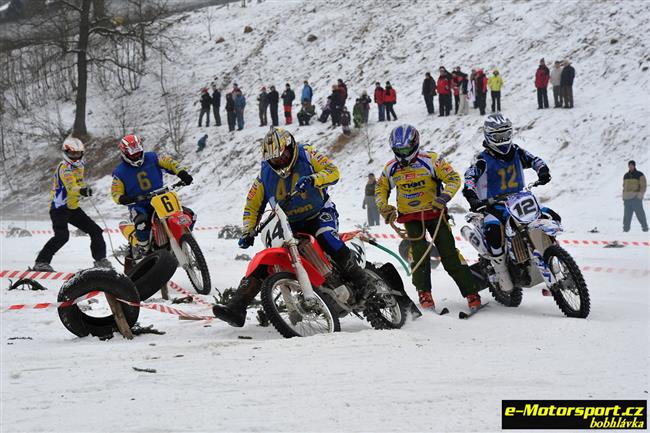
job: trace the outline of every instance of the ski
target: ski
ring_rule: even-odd
[[[441,316],[449,313],[449,311],[447,307],[444,307],[439,311],[434,308],[432,311],[437,314]]]
[[[475,309],[470,310],[469,312],[460,311],[459,314],[459,319],[468,319],[476,313],[482,309],[490,303],[486,302],[481,304],[481,306]]]

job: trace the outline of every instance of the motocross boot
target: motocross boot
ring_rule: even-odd
[[[422,290],[424,291],[418,291],[419,301],[420,304],[423,309],[435,309],[435,305],[434,300],[433,300],[431,291]]]
[[[213,313],[215,317],[226,322],[232,326],[237,327],[244,327],[247,311],[247,307],[261,290],[262,281],[254,276],[242,278],[239,285],[230,301],[225,305],[213,305]]]
[[[342,261],[340,268],[342,276],[347,280],[351,282],[353,286],[353,295],[356,302],[350,302],[350,304],[358,303],[363,299],[367,299],[374,293],[375,289],[371,280],[367,273],[360,267],[352,253],[348,251],[348,255]]]
[[[468,304],[468,306],[471,310],[475,310],[481,307],[481,300],[480,296],[477,292],[476,294],[471,294],[467,295],[466,299]]]
[[[511,292],[514,288],[513,284],[506,262],[505,253],[500,254],[502,255],[490,257],[490,261],[497,277],[500,288],[505,292]]]

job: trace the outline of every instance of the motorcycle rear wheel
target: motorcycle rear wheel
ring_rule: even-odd
[[[557,283],[550,288],[554,299],[559,308],[565,316],[575,318],[586,318],[590,312],[590,298],[587,286],[580,270],[572,257],[568,252],[558,245],[551,245],[544,251],[544,260],[557,280]]]
[[[268,320],[279,333],[286,338],[310,336],[320,334],[326,334],[340,331],[340,324],[338,316],[334,312],[333,301],[325,294],[316,292],[315,306],[305,306],[301,287],[294,274],[287,272],[280,272],[267,277],[262,284],[261,295],[261,303]],[[287,298],[290,302],[290,308],[287,304]]]
[[[211,283],[210,276],[207,264],[203,254],[197,242],[191,233],[186,233],[180,237],[180,245],[181,249],[186,256],[189,262],[187,268],[185,270],[191,282],[197,293],[205,295],[209,294],[211,289]]]

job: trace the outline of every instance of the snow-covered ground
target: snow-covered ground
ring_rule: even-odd
[[[176,317],[142,309],[140,320],[168,333],[142,336],[128,342],[118,338],[105,342],[76,338],[61,325],[54,310],[1,313],[1,431],[7,431],[441,431],[499,431],[502,398],[601,398],[648,399],[650,247],[634,246],[616,249],[580,245],[567,247],[584,269],[593,302],[588,320],[565,319],[552,301],[531,288],[518,309],[507,309],[494,303],[467,323],[455,318],[465,303],[442,268],[432,273],[435,298],[453,311],[449,316],[426,316],[397,331],[374,331],[358,319],[344,319],[341,334],[285,341],[271,328],[258,327],[252,314],[243,330],[222,324],[180,321]],[[298,96],[303,78],[311,81],[319,105],[337,78],[346,80],[351,98],[372,89],[374,81],[391,81],[398,92],[398,119],[418,126],[425,148],[444,152],[457,170],[463,172],[480,146],[482,118],[472,109],[468,117],[428,117],[419,91],[424,73],[444,66],[499,68],[504,78],[502,109],[517,125],[516,142],[548,161],[554,181],[536,190],[541,200],[562,214],[568,239],[649,241],[634,221],[631,234],[620,234],[622,213],[620,190],[627,159],[636,158],[640,170],[650,174],[648,151],[650,115],[648,26],[650,9],[644,1],[578,2],[362,2],[346,0],[323,2],[269,0],[246,7],[214,8],[213,39],[224,36],[223,44],[207,40],[206,9],[174,17],[170,34],[179,45],[166,72],[171,88],[187,101],[189,134],[180,154],[197,181],[180,193],[185,204],[198,211],[199,225],[239,224],[246,193],[259,167],[259,144],[267,128],[258,127],[255,94],[262,85],[291,83]],[[339,131],[320,124],[287,127],[301,141],[312,143],[332,156],[341,169],[343,179],[329,191],[339,210],[344,230],[366,220],[360,208],[366,174],[379,171],[390,156],[386,138],[395,123],[377,123],[374,105],[367,136],[360,131],[344,144]],[[11,225],[47,230],[47,179],[59,156],[56,143],[34,142],[19,148],[27,154],[8,161],[7,171],[21,175],[12,181],[21,191],[12,194],[2,178],[2,230]],[[229,134],[224,127],[196,128],[198,90],[213,80],[226,90],[236,81],[248,97],[246,130]],[[539,58],[558,59],[570,56],[576,69],[575,109],[537,110],[533,79]],[[170,143],[162,143],[164,123],[157,77],[150,73],[128,101],[137,111],[135,130],[146,137],[146,145],[173,153]],[[214,286],[221,289],[237,285],[247,263],[235,260],[236,242],[217,239],[215,230],[195,232],[208,260]],[[0,238],[0,269],[26,269],[48,236],[36,235],[30,238]],[[89,165],[88,172],[98,196],[93,199],[111,227],[127,214],[109,200],[110,178]],[[73,237],[52,263],[61,272],[89,267],[88,239]],[[90,85],[88,127],[97,136],[109,134],[107,107],[113,100]],[[1,280],[0,305],[55,301],[59,285],[45,282],[48,292],[7,291],[8,281]],[[55,100],[42,109],[71,122],[72,105]],[[197,158],[194,142],[208,132],[208,148]],[[201,315],[210,311],[196,304],[178,307]],[[179,271],[173,280],[189,288],[187,277]],[[387,255],[370,249],[372,260],[387,261]],[[593,271],[599,267],[632,270],[626,273]],[[156,374],[134,372],[132,367],[156,368]],[[475,257],[465,243],[457,243],[469,259]],[[96,212],[86,200],[82,205],[93,218]],[[253,26],[253,33],[243,34],[245,24]],[[467,207],[459,195],[452,202]],[[396,241],[386,240],[386,246],[396,249]],[[105,152],[94,144],[88,152]],[[319,38],[307,43],[309,33]],[[587,233],[597,225],[599,234]]]
[[[163,335],[142,335],[129,342],[119,337],[103,342],[91,337],[79,339],[62,327],[55,310],[1,312],[2,432],[27,432],[278,431],[499,431],[501,400],[525,398],[572,399],[648,399],[649,275],[584,272],[592,300],[591,316],[585,320],[564,318],[552,300],[542,296],[539,289],[528,289],[520,308],[508,309],[492,301],[485,311],[468,321],[457,320],[457,314],[466,304],[442,269],[432,272],[436,300],[452,311],[448,316],[427,315],[394,331],[375,331],[359,319],[343,319],[341,333],[311,338],[285,340],[271,327],[259,327],[251,309],[246,326],[239,330],[218,322],[180,321],[174,316],[142,309],[139,322],[167,333]],[[236,285],[247,263],[235,260],[235,241],[216,239],[216,232],[204,231],[196,234],[207,256],[215,287],[222,289]],[[567,247],[581,266],[648,270],[648,247],[603,248],[599,246]],[[53,261],[59,271],[71,271],[88,266],[88,238],[74,237]],[[21,269],[33,258],[24,238],[2,238],[2,269]],[[54,301],[60,284],[45,282],[48,292],[7,291],[8,281],[2,280],[1,305]],[[182,304],[177,308],[199,314],[210,314],[209,307]],[[182,286],[191,287],[184,273],[178,271],[173,279]],[[46,235],[27,238],[34,249],[47,239]],[[387,261],[385,253],[369,249],[372,260]],[[136,372],[132,367],[156,369],[156,374]],[[470,257],[474,257],[465,242],[457,244]],[[384,241],[385,246],[396,248],[396,241]],[[416,296],[411,283],[407,284],[409,295]],[[151,302],[165,302],[157,296]]]

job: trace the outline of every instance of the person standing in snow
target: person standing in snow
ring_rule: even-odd
[[[313,93],[312,87],[309,84],[307,80],[304,80],[303,87],[301,95],[301,103],[307,102],[311,105],[312,101]]]
[[[449,116],[451,109],[451,77],[446,68],[440,66],[439,72],[440,74],[437,83],[437,90],[439,101],[439,117]]]
[[[237,126],[237,130],[241,131],[244,127],[244,109],[246,104],[246,100],[240,88],[236,88],[233,98],[236,116]]]
[[[491,104],[491,112],[494,113],[496,108],[499,113],[501,110],[501,106],[500,102],[501,90],[503,86],[503,80],[497,69],[494,69],[493,74],[488,80],[488,86],[490,90],[492,103]]]
[[[220,103],[221,93],[213,83],[212,90],[213,88],[212,98],[211,96],[213,112],[215,121],[215,125],[218,127],[221,126],[221,120],[219,110],[220,112]]]
[[[69,241],[69,233],[68,224],[72,225],[90,236],[91,242],[90,247],[95,267],[112,268],[110,261],[106,257],[106,246],[103,236],[103,231],[79,206],[80,198],[92,196],[93,191],[84,181],[84,159],[85,147],[81,140],[73,137],[67,137],[62,144],[63,160],[59,163],[54,173],[50,193],[51,201],[49,211],[54,235],[43,247],[37,256],[33,270],[43,272],[53,272],[54,270],[50,264],[54,255]]]
[[[556,60],[553,67],[550,72],[550,82],[552,86],[554,101],[554,108],[561,108],[563,103],[562,101],[561,84],[561,76],[563,68],[560,62]]]
[[[273,127],[277,127],[279,124],[278,114],[279,94],[274,85],[270,86],[270,91],[268,95],[270,113]]]
[[[352,114],[354,126],[356,128],[361,128],[364,123],[363,120],[363,105],[361,102],[360,98],[357,98],[353,107],[353,111]]]
[[[393,107],[396,103],[396,91],[392,88],[391,84],[388,80],[385,85],[384,100],[384,104],[386,108],[386,120],[390,121],[391,115],[393,116],[393,120],[398,120]]]
[[[340,116],[340,120],[342,128],[343,133],[346,135],[350,135],[351,133],[350,125],[351,123],[351,116],[349,111],[348,111],[346,106],[344,105],[341,110]]]
[[[563,69],[561,75],[561,85],[562,97],[564,104],[564,108],[573,108],[574,105],[572,88],[575,75],[575,70],[571,64],[570,59],[565,59]]]
[[[260,126],[267,126],[267,111],[269,103],[269,96],[266,90],[266,87],[262,87],[257,99],[258,101],[258,105],[260,122]]]
[[[472,309],[480,307],[481,302],[476,282],[469,267],[457,249],[451,228],[446,219],[448,213],[447,204],[462,186],[461,177],[445,159],[437,153],[421,150],[419,132],[412,125],[401,125],[392,130],[389,141],[394,157],[385,166],[377,183],[375,199],[379,210],[387,223],[400,223],[404,225],[409,237],[416,240],[411,241],[413,267],[424,258],[420,266],[412,273],[412,281],[418,292],[420,304],[424,309],[433,309],[435,306],[431,291],[431,260],[424,254],[430,254],[428,248],[429,242],[425,237],[425,230],[434,237],[434,243],[438,250],[445,270],[452,278]],[[396,190],[396,206],[390,205],[388,201],[392,188]]]
[[[478,108],[476,99],[475,84],[476,74],[476,70],[472,69],[469,77],[468,84],[468,102],[474,109]]]
[[[458,111],[458,115],[468,115],[468,81],[467,74],[463,73],[458,67],[457,70],[452,74],[454,80],[457,84],[457,87],[459,92]]]
[[[235,130],[236,114],[233,93],[226,93],[226,101],[225,108],[227,116],[227,121],[229,129],[229,132],[233,132]]]
[[[460,92],[459,81],[460,77],[455,74],[460,70],[460,67],[455,67],[450,76],[450,81],[453,95],[454,99],[454,111],[456,116],[459,110],[460,100]]]
[[[200,128],[202,125],[202,120],[204,115],[206,115],[206,127],[209,127],[210,119],[210,109],[212,104],[212,100],[208,92],[208,88],[204,88],[201,90],[200,105],[201,107],[198,125]]]
[[[342,79],[338,79],[337,84],[340,94],[341,103],[341,107],[343,107],[346,103],[348,97],[348,93],[346,84],[344,83]]]
[[[284,91],[281,96],[283,103],[285,122],[288,125],[292,123],[292,104],[295,98],[295,93],[291,88],[289,83],[286,83],[286,87]]]
[[[435,81],[429,72],[426,71],[422,86],[422,94],[424,99],[428,114],[435,114],[433,99],[436,94],[436,85]]]
[[[375,83],[374,97],[374,101],[378,107],[378,121],[381,122],[385,120],[385,107],[384,103],[385,95],[385,90],[381,86],[380,82]]]
[[[365,193],[362,208],[367,210],[367,220],[369,226],[380,226],[379,217],[379,211],[375,200],[376,182],[375,175],[371,172],[368,176],[368,180],[365,186]]]
[[[644,233],[648,231],[648,226],[645,213],[643,206],[643,200],[646,190],[647,183],[644,174],[636,169],[636,164],[634,160],[628,161],[628,172],[624,174],[623,183],[623,191],[622,196],[624,204],[623,232],[629,232],[633,214],[635,213]]]
[[[368,93],[364,90],[362,93],[361,97],[359,99],[362,105],[362,116],[363,124],[366,125],[368,124],[370,105],[372,101],[368,95]]]
[[[546,63],[543,57],[540,61],[538,68],[535,75],[535,85],[537,92],[538,109],[544,109],[549,107],[548,101],[547,90],[547,86],[549,81],[550,75],[548,67],[544,64]]]
[[[339,126],[341,124],[340,119],[341,110],[343,106],[342,101],[341,91],[338,85],[332,85],[332,92],[330,96],[330,105],[331,113],[332,127]]]
[[[474,82],[474,87],[476,94],[476,103],[481,115],[485,115],[486,104],[487,88],[487,78],[484,73],[482,69],[477,69]]]

